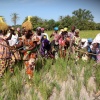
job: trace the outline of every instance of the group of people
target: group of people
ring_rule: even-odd
[[[57,59],[60,55],[60,58],[64,58],[66,57],[66,53],[68,50],[74,54],[75,54],[76,59],[82,58],[85,61],[84,54],[89,58],[93,58],[93,59],[98,61],[97,56],[100,52],[99,47],[99,43],[93,43],[93,41],[90,37],[90,39],[81,39],[79,35],[80,31],[80,30],[75,28],[75,26],[72,26],[70,32],[68,32],[68,28],[66,27],[60,30],[60,33],[58,27],[54,27],[54,31],[49,37],[47,33],[43,32],[46,30],[43,28],[39,27],[36,29],[36,33],[31,30],[26,30],[26,29],[24,26],[22,29],[18,28],[15,31],[14,27],[9,27],[8,30],[0,30],[0,77],[2,77],[7,67],[8,68],[9,68],[11,73],[13,74],[14,72],[14,67],[15,63],[23,59],[26,72],[30,80],[31,79],[32,79],[36,65],[36,60],[38,59],[38,55],[40,55],[45,58]],[[85,49],[87,52],[87,54],[85,53],[80,53],[79,49]],[[54,37],[52,41],[50,41],[50,37],[51,38]]]

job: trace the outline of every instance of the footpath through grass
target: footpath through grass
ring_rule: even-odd
[[[56,90],[55,94],[56,92],[57,97],[60,97],[60,93],[62,90],[62,83],[65,82],[69,82],[68,87],[66,84],[66,92],[63,94],[67,94],[65,96],[66,99],[70,97],[69,96],[70,94],[72,98],[74,97],[72,95],[74,94],[76,99],[79,100],[81,88],[83,83],[84,85],[88,91],[90,91],[88,88],[88,83],[89,79],[93,76],[93,72],[95,72],[94,74],[96,78],[96,86],[97,90],[100,89],[100,80],[99,76],[100,66],[99,66],[96,68],[93,67],[94,61],[86,62],[82,62],[84,61],[80,60],[77,62],[77,66],[75,63],[75,60],[72,56],[69,61],[67,60],[68,58],[67,56],[65,60],[60,58],[58,58],[54,64],[53,66],[52,64],[52,60],[50,59],[46,59],[44,60],[45,62],[44,66],[41,67],[41,60],[40,58],[38,62],[37,60],[37,67],[34,74],[32,81],[29,81],[24,69],[18,64],[15,67],[15,75],[11,76],[9,71],[5,72],[4,76],[1,80],[0,78],[0,88],[1,86],[0,93],[0,100],[26,100],[29,98],[30,98],[29,100],[49,100],[49,99],[52,95],[54,92],[54,90]],[[82,76],[80,76],[83,68],[84,68],[84,75]],[[79,78],[84,77],[84,79],[82,82]],[[69,88],[73,88],[73,92],[70,91]],[[31,82],[31,87],[30,85]],[[73,83],[74,81],[74,85]],[[68,100],[70,100],[69,98]]]

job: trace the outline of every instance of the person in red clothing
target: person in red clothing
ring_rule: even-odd
[[[32,79],[34,73],[35,67],[35,63],[37,55],[36,53],[37,49],[36,50],[37,43],[39,40],[39,38],[33,34],[31,30],[27,30],[26,29],[25,34],[22,38],[23,46],[24,46],[24,50],[20,51],[24,54],[23,60],[26,62],[24,62],[26,71],[27,76],[28,74],[29,79]]]

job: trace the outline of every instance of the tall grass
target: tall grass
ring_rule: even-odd
[[[97,87],[96,87],[98,92],[99,89],[100,91],[100,65],[97,65],[95,71],[96,83]]]
[[[26,92],[28,91],[24,91],[24,89],[26,84],[32,84],[31,87],[30,95],[32,98],[32,100],[38,100],[38,93],[40,93],[43,99],[44,100],[48,100],[52,94],[53,92],[53,90],[55,87],[58,92],[58,96],[57,94],[58,98],[61,90],[60,82],[67,81],[69,75],[71,75],[76,82],[77,80],[77,84],[75,88],[77,98],[79,99],[81,87],[81,83],[79,79],[78,78],[81,73],[81,71],[83,67],[85,68],[84,75],[84,83],[87,88],[88,81],[89,79],[92,75],[92,71],[93,67],[92,67],[95,62],[94,61],[84,62],[81,60],[77,61],[77,64],[76,64],[74,56],[70,56],[68,61],[68,53],[65,59],[59,58],[58,59],[54,61],[54,65],[52,65],[53,60],[52,59],[40,58],[39,59],[36,63],[36,68],[34,74],[34,76],[31,82],[29,82],[27,75],[25,74],[25,70],[22,62],[17,63],[14,68],[16,74],[11,76],[9,71],[7,70],[4,75],[4,77],[0,79],[0,100],[19,100],[20,95],[24,94],[24,92],[28,93]],[[94,38],[100,31],[94,30],[96,31],[89,30],[91,31],[80,31],[80,34],[81,38]],[[96,82],[97,86],[97,90],[100,89],[100,67],[99,64],[95,70],[94,68],[95,72]],[[68,93],[68,90],[65,94],[66,99],[69,100],[73,100],[73,96],[72,98],[70,94],[66,94]],[[53,31],[48,31],[46,32],[50,35]],[[52,39],[53,38],[49,39],[52,40]],[[24,81],[25,79],[26,83]]]

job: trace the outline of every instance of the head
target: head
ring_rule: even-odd
[[[4,31],[0,30],[0,34],[4,33],[2,32]]]
[[[88,40],[88,44],[91,45],[93,40],[94,39],[90,38]]]
[[[76,30],[75,26],[72,26],[71,29],[72,32],[75,32],[75,28]]]
[[[75,36],[79,36],[79,29],[76,29],[75,32]]]
[[[15,28],[13,27],[10,28],[15,31]]]
[[[6,35],[7,34],[7,30],[4,30],[3,33],[3,35]]]
[[[87,40],[87,39],[82,38],[81,40],[81,44],[84,45]]]
[[[5,35],[7,34],[7,30],[0,30],[0,34]]]
[[[62,29],[60,31],[62,36],[63,34],[64,36],[64,29]]]
[[[30,38],[31,34],[32,36],[32,31],[30,30],[26,30],[25,33],[24,33],[26,38]]]
[[[44,30],[46,29],[42,28],[41,29],[41,33],[44,33]]]
[[[25,35],[25,31],[26,31],[25,27],[22,27],[22,35]]]
[[[54,31],[57,32],[58,32],[58,27],[54,27]]]
[[[17,32],[21,31],[20,30],[19,26],[17,29]]]
[[[41,27],[38,27],[36,30],[37,35],[41,35]]]
[[[98,48],[99,47],[99,43],[94,43],[92,44],[93,48]]]
[[[64,29],[61,29],[60,31],[61,33],[64,32]]]
[[[10,33],[14,34],[16,33],[14,33],[15,31],[15,30],[11,28],[10,31]]]
[[[44,40],[48,38],[47,37],[46,35],[43,35],[41,39],[42,42]]]
[[[66,34],[68,30],[68,28],[66,26],[64,29],[64,33]]]
[[[12,26],[8,26],[8,31],[10,31],[11,27]]]

